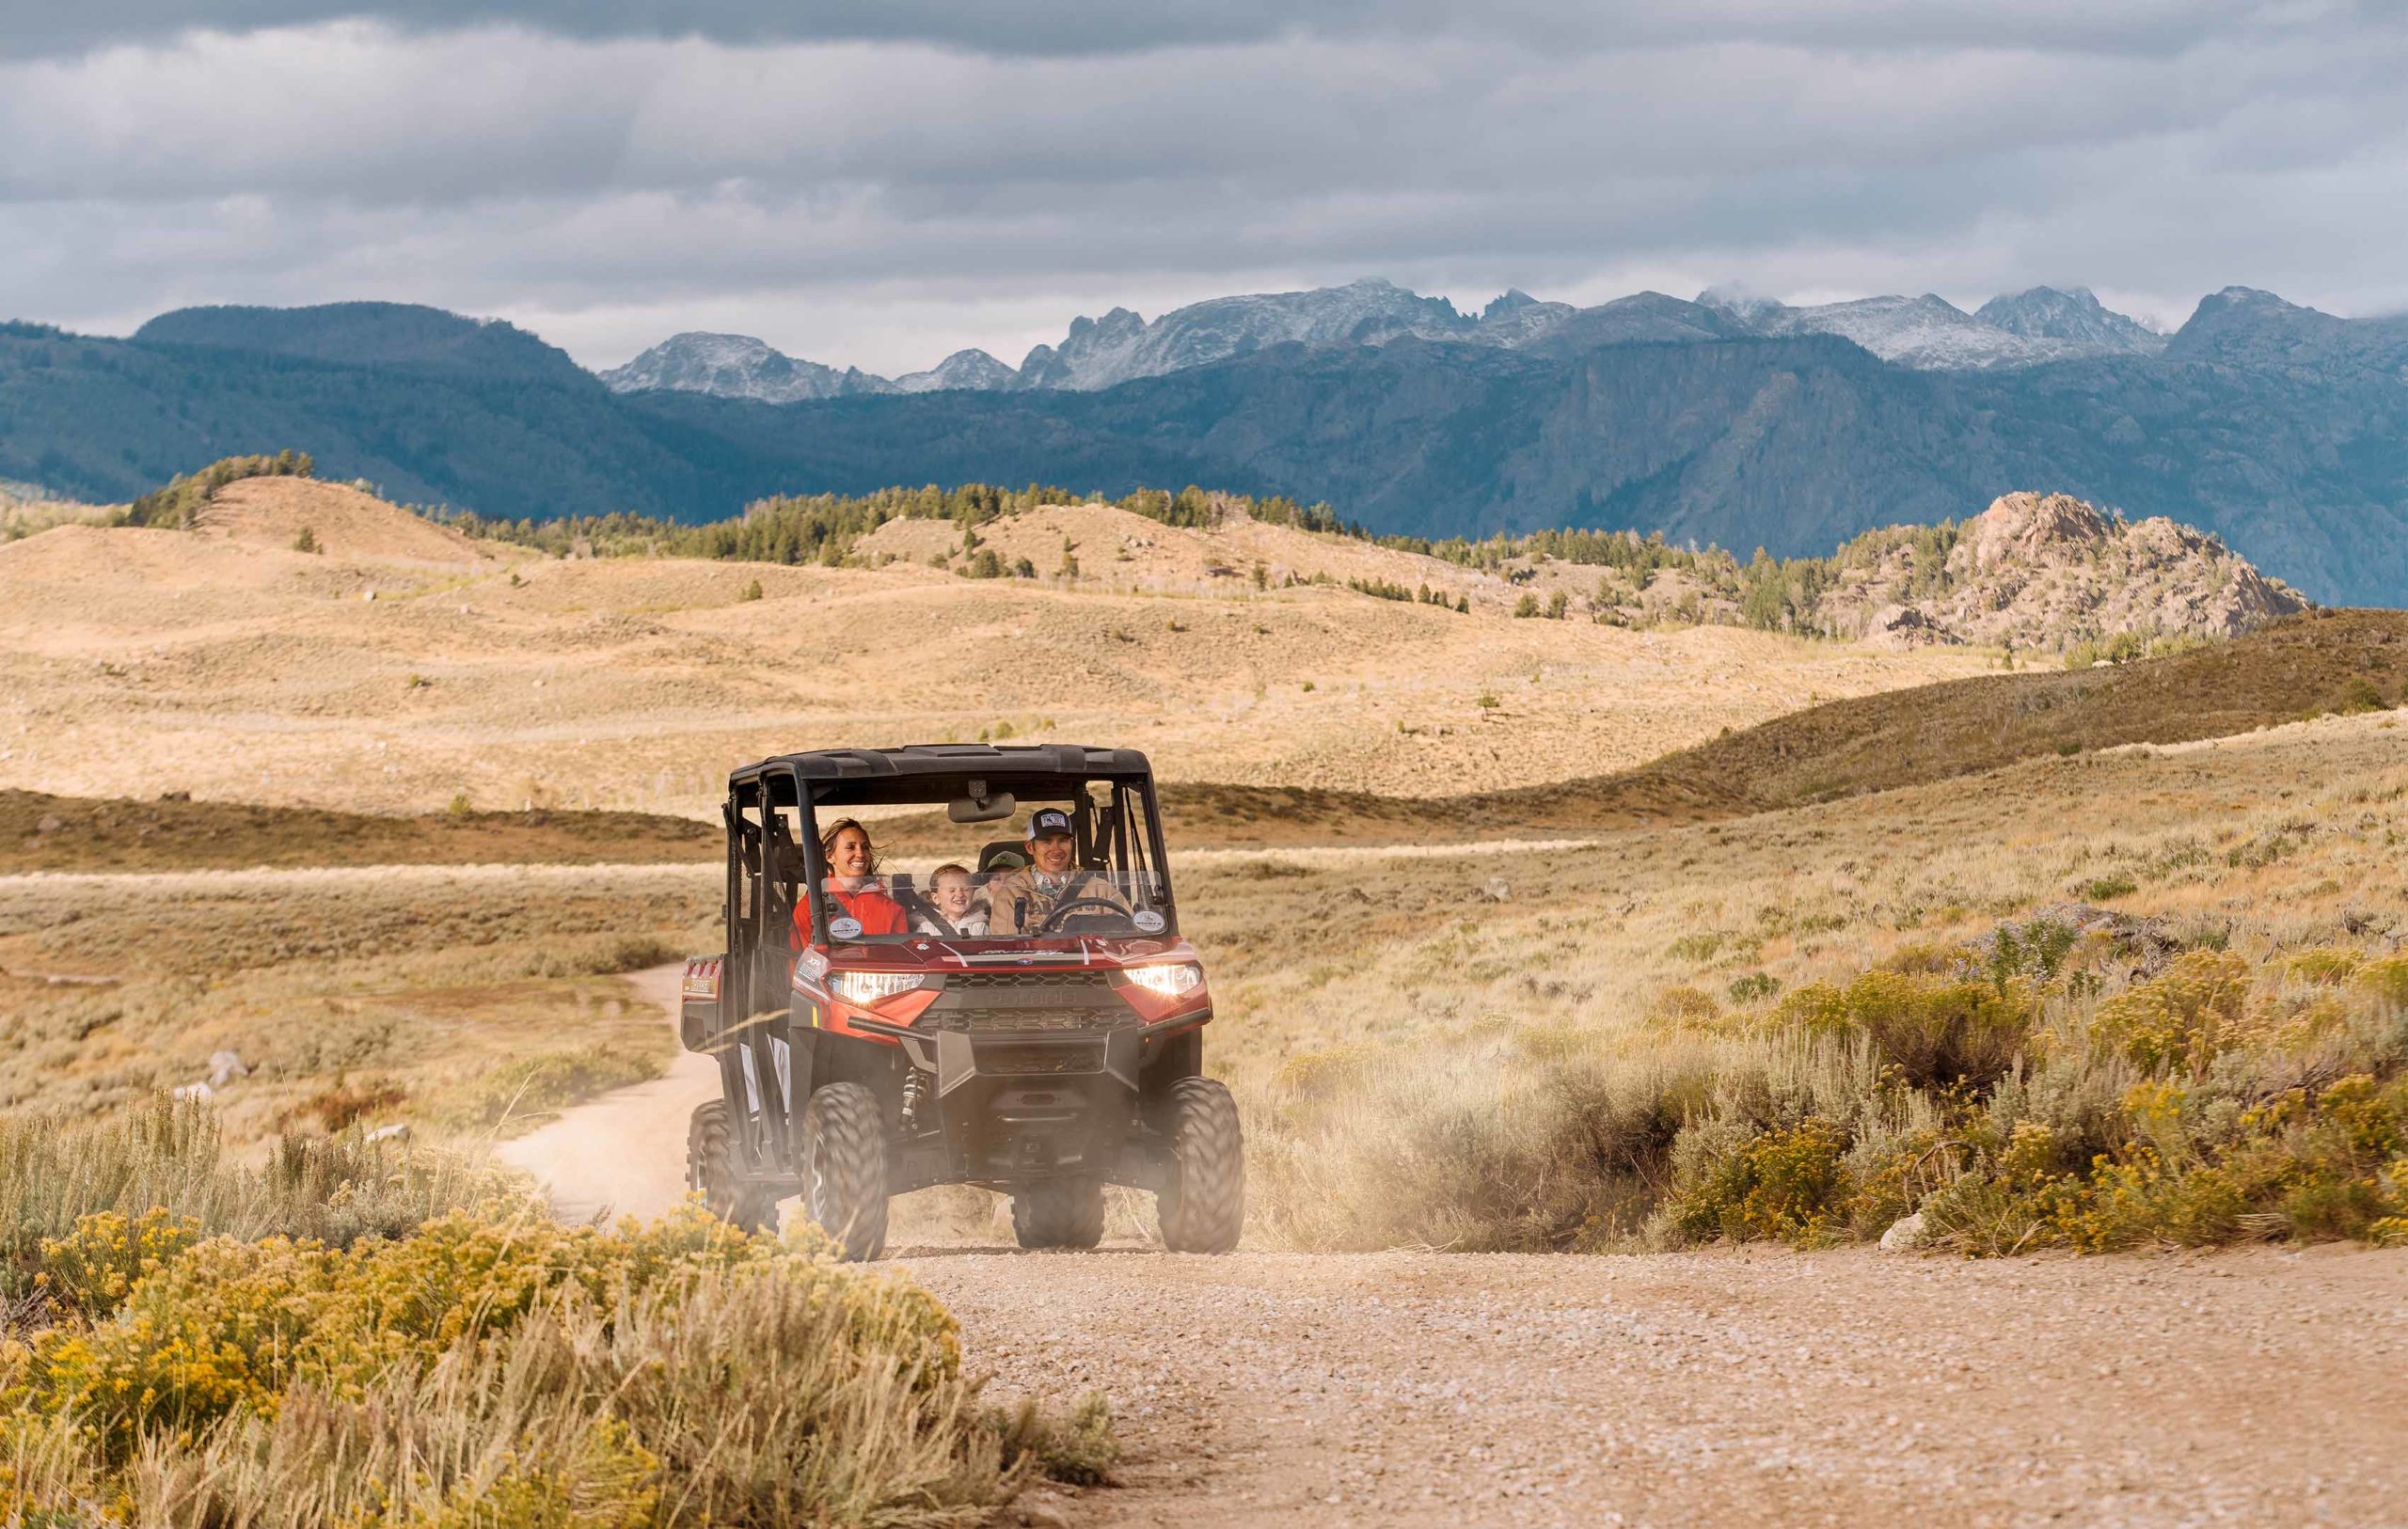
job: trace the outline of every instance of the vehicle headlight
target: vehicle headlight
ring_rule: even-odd
[[[1203,980],[1200,968],[1193,964],[1179,963],[1146,966],[1125,969],[1125,976],[1133,983],[1165,998],[1176,998],[1194,990]]]
[[[868,1007],[897,994],[922,986],[924,979],[920,974],[902,972],[840,971],[831,974],[829,985],[834,995],[849,1003]]]

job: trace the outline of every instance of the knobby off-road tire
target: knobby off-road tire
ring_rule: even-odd
[[[1235,1102],[1224,1084],[1209,1079],[1190,1078],[1177,1080],[1166,1089],[1156,1112],[1157,1127],[1169,1141],[1176,1165],[1169,1181],[1157,1194],[1158,1220],[1164,1246],[1171,1252],[1222,1253],[1234,1250],[1243,1227],[1244,1174],[1241,1126]]]
[[[1093,1249],[1101,1239],[1104,1225],[1103,1186],[1099,1179],[1083,1177],[1040,1181],[1019,1190],[1012,1197],[1012,1218],[1017,1243],[1023,1249],[1063,1248]]]
[[[814,1091],[802,1118],[804,1207],[807,1216],[837,1241],[846,1259],[859,1261],[875,1260],[883,1250],[888,1223],[888,1154],[884,1113],[873,1091],[859,1083],[841,1081]]]
[[[712,1100],[696,1107],[690,1118],[687,1158],[688,1189],[702,1195],[707,1211],[746,1231],[775,1230],[777,1202],[765,1191],[742,1182],[735,1164],[733,1129],[723,1100]]]

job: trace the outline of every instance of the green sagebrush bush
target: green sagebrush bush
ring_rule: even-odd
[[[1994,1084],[2032,1043],[2035,1013],[2030,988],[2022,983],[1987,984],[1915,972],[1876,970],[1864,973],[1843,988],[1818,983],[1798,988],[1780,1002],[1770,1020],[1774,1027],[1844,1041],[1861,1037],[1914,1088]]]

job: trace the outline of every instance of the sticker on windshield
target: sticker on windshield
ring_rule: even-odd
[[[830,934],[833,938],[849,940],[858,938],[862,933],[863,927],[858,920],[848,917],[840,917],[831,922]]]
[[[1136,929],[1144,933],[1152,934],[1163,932],[1166,922],[1161,914],[1152,910],[1138,910],[1132,915],[1132,922]]]

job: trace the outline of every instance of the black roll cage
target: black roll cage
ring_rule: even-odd
[[[1070,746],[919,745],[898,749],[845,749],[773,756],[732,772],[722,811],[728,836],[726,901],[729,965],[750,979],[764,949],[788,950],[796,897],[825,884],[827,873],[819,846],[818,808],[888,804],[935,806],[930,788],[994,796],[1006,793],[1035,802],[1070,802],[1076,863],[1143,869],[1156,893],[1149,905],[1164,919],[1164,933],[1176,935],[1176,907],[1150,765],[1140,751]],[[1094,783],[1111,786],[1113,798],[1099,810],[1085,789]],[[1121,802],[1142,805],[1143,823],[1132,823]],[[753,1009],[754,982],[747,980],[743,1013]]]

